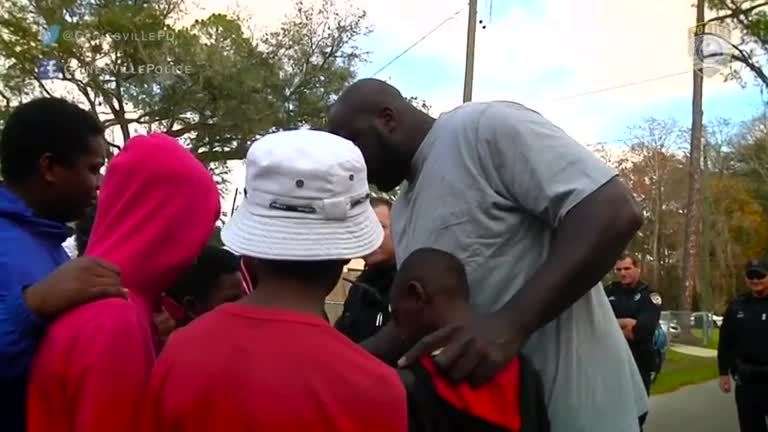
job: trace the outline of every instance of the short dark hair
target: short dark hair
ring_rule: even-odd
[[[38,162],[44,154],[51,153],[62,164],[73,166],[77,160],[91,149],[90,138],[104,134],[104,127],[95,116],[76,105],[64,99],[48,97],[36,99],[18,106],[8,117],[0,137],[0,173],[9,184],[20,184],[37,173]]]
[[[223,248],[211,245],[205,247],[195,263],[182,277],[173,287],[166,292],[169,297],[179,304],[183,304],[184,298],[189,297],[200,300],[206,298],[212,288],[220,277],[226,274],[239,272],[240,269],[238,256]]]
[[[465,267],[461,261],[453,254],[439,249],[426,247],[415,250],[407,256],[399,268],[393,283],[393,287],[402,287],[412,281],[417,281],[427,290],[439,291],[453,298],[458,298],[465,301],[469,300],[469,285]]]
[[[95,205],[87,210],[85,216],[75,223],[75,239],[78,255],[83,255],[88,243],[95,220],[97,210]]]
[[[375,196],[370,198],[370,203],[373,208],[377,208],[383,206],[384,206],[391,210],[392,206],[392,201],[387,198]]]
[[[326,285],[335,284],[339,279],[344,267],[348,262],[348,260],[301,261],[278,260],[257,259],[259,263],[271,273],[279,277],[295,280],[306,283],[320,285]]]
[[[619,261],[630,260],[632,263],[634,267],[640,267],[641,263],[641,262],[637,257],[637,256],[630,254],[623,254],[616,260]]]

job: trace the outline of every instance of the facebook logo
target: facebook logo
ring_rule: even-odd
[[[38,78],[43,80],[50,79],[55,79],[60,77],[62,71],[61,66],[56,60],[48,59],[42,59],[38,65]]]

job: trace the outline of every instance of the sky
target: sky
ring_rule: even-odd
[[[689,30],[695,21],[695,10],[687,0],[508,0],[478,0],[478,19],[484,22],[477,27],[473,101],[513,100],[534,108],[585,145],[604,141],[617,149],[622,146],[629,127],[646,117],[675,118],[684,126],[690,125],[692,81]],[[467,2],[460,0],[348,0],[346,4],[366,10],[373,33],[358,41],[359,46],[370,53],[367,64],[360,68],[359,77],[374,77],[388,81],[407,96],[416,96],[430,103],[434,116],[462,104],[468,12]],[[704,79],[704,103],[705,121],[719,117],[741,120],[755,115],[763,104],[762,93],[752,81],[743,88],[734,82],[724,82],[722,74]],[[207,1],[196,12],[200,17],[210,12],[236,9],[248,15],[256,28],[262,29],[276,26],[292,8],[290,1],[242,0],[226,3]],[[382,71],[378,71],[431,30],[447,20],[441,27]],[[234,175],[234,186],[241,186],[244,173],[239,168]],[[307,0],[306,3],[318,3],[322,0]]]

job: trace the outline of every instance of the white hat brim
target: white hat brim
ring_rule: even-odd
[[[243,202],[224,226],[221,232],[221,239],[225,246],[238,255],[264,259],[300,261],[349,260],[363,257],[373,252],[381,246],[384,236],[383,230],[371,206],[364,211],[343,221],[305,218],[285,218],[283,212],[276,210],[274,216],[266,216],[263,211],[255,212],[250,210],[247,202]]]

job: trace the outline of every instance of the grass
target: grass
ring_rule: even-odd
[[[717,350],[717,346],[719,341],[719,329],[717,328],[712,329],[710,340],[709,340],[707,345],[702,347]],[[700,329],[691,329],[692,334],[703,341],[703,331]]]
[[[688,385],[696,384],[716,379],[719,375],[717,365],[717,359],[704,357],[692,356],[669,350],[666,355],[666,359],[662,367],[661,373],[651,388],[651,394],[653,395],[671,392]]]

